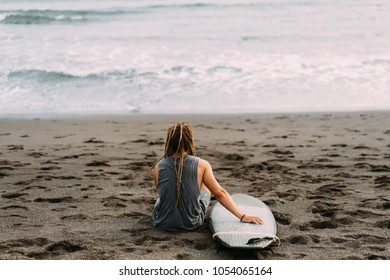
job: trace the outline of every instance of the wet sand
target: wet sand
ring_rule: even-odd
[[[390,112],[357,113],[248,115],[188,115],[172,116],[148,115],[81,117],[53,117],[38,119],[0,119],[0,259],[202,259],[379,259],[390,259]],[[219,181],[230,193],[246,193],[262,199],[272,210],[278,223],[278,235],[281,240],[281,246],[259,251],[228,250],[212,240],[207,219],[205,225],[196,231],[183,233],[165,233],[152,228],[150,214],[157,196],[150,170],[154,162],[162,156],[166,127],[177,121],[187,121],[192,125],[196,140],[197,154],[210,162]]]

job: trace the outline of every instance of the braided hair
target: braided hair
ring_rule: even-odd
[[[181,192],[181,183],[184,161],[185,154],[195,155],[195,148],[193,136],[192,129],[187,123],[183,122],[178,122],[168,128],[166,137],[164,154],[163,158],[174,156],[175,158],[174,162],[174,166],[176,173],[176,207],[182,207],[182,203],[180,198]]]

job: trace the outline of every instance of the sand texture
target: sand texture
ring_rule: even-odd
[[[204,115],[160,116],[147,115],[80,117],[56,117],[37,119],[0,119],[0,259],[245,259],[390,259],[390,112],[368,113],[249,115]],[[198,156],[210,161],[219,182],[231,193],[246,193],[262,199],[273,211],[278,224],[278,235],[281,240],[280,246],[261,251],[227,250],[212,239],[207,220],[205,225],[194,232],[166,233],[152,228],[150,214],[157,195],[149,169],[162,154],[166,128],[175,121],[188,121],[194,129]]]

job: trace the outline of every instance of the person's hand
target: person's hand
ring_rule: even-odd
[[[245,214],[243,218],[242,217],[241,222],[247,223],[260,224],[264,224],[264,222],[260,217],[247,215]]]

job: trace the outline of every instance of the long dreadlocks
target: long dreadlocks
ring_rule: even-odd
[[[184,161],[185,154],[195,155],[195,148],[193,136],[192,129],[186,122],[180,122],[172,125],[168,128],[167,133],[165,144],[165,149],[163,158],[173,156],[175,157],[174,166],[176,174],[177,187],[176,196],[176,207],[182,207],[182,203],[180,198],[181,192],[181,184]]]

